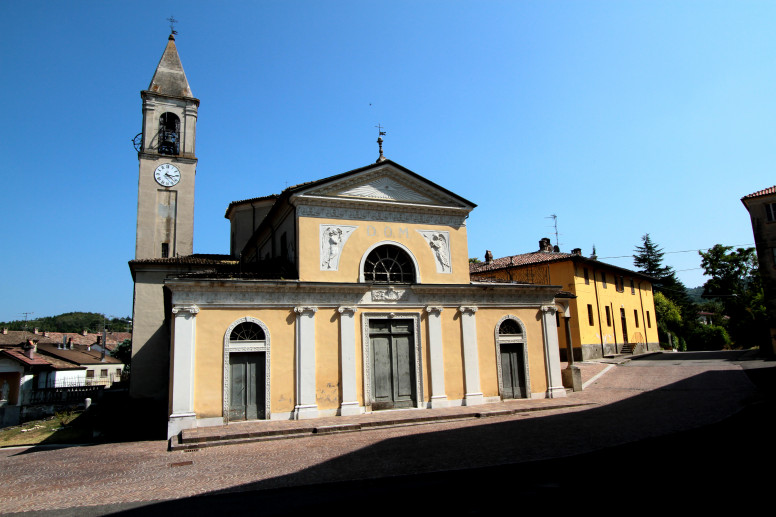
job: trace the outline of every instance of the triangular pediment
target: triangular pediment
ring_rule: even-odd
[[[381,164],[368,169],[359,171],[344,177],[337,177],[328,182],[313,187],[303,192],[302,196],[338,198],[344,201],[354,200],[390,202],[411,204],[434,205],[442,207],[474,207],[462,199],[447,191],[435,184],[413,173],[409,173],[391,164]]]

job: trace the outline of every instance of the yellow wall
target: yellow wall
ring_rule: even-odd
[[[341,377],[340,364],[340,350],[339,321],[340,315],[336,309],[330,308],[321,308],[315,315],[315,355],[316,377],[316,402],[320,410],[339,408],[342,397],[340,382]]]
[[[295,405],[295,376],[294,372],[295,356],[295,324],[296,316],[291,308],[284,309],[256,309],[240,310],[218,309],[203,309],[196,315],[194,409],[198,418],[221,417],[223,412],[223,352],[225,332],[233,322],[248,315],[261,321],[269,328],[270,337],[271,369],[270,373],[271,393],[271,412],[292,412]]]
[[[615,275],[621,276],[617,271],[604,266],[595,268],[591,265],[575,264],[570,261],[550,264],[550,281],[576,294],[577,299],[571,301],[572,327],[572,341],[576,347],[585,344],[601,343],[603,338],[606,343],[641,342],[657,343],[658,339],[651,285],[649,282],[623,274],[624,279],[623,292],[618,292],[615,281]],[[620,311],[622,307],[625,311],[628,336],[624,340]],[[560,346],[565,347],[565,332],[562,319],[559,331]],[[587,305],[593,305],[594,325],[589,324]],[[607,325],[605,306],[610,307],[610,325]],[[585,266],[588,270],[589,284],[585,284],[584,271]],[[651,328],[646,325],[646,311],[650,313]],[[606,287],[604,288],[601,278],[602,271],[606,274]],[[630,286],[630,279],[634,279],[634,291],[632,295]],[[638,312],[638,327],[634,314],[634,310]]]
[[[481,389],[484,397],[499,396],[495,335],[496,326],[502,317],[508,315],[516,316],[525,325],[527,346],[528,366],[532,394],[540,394],[547,391],[546,367],[540,311],[534,308],[519,309],[513,308],[481,308],[476,312],[477,335],[480,370]]]
[[[411,251],[418,263],[421,283],[428,284],[469,284],[468,249],[466,227],[455,228],[450,226],[426,225],[403,223],[376,222],[300,217],[298,221],[299,226],[298,247],[300,280],[320,282],[358,282],[361,259],[370,246],[383,241],[392,241],[404,245]],[[338,271],[320,271],[320,228],[321,224],[330,224],[358,226],[351,234],[342,249],[339,264]],[[452,273],[437,273],[435,256],[425,238],[416,230],[430,230],[445,231],[449,233]]]

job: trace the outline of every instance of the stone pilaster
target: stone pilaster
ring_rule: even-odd
[[[171,388],[172,404],[172,411],[168,420],[168,439],[176,435],[182,430],[196,427],[196,416],[193,409],[194,403],[193,393],[194,381],[195,352],[196,315],[200,309],[195,305],[191,306],[177,306],[172,309],[174,320],[174,338],[172,350],[172,384]]]
[[[547,381],[548,386],[547,391],[547,397],[551,398],[566,397],[566,392],[562,382],[559,355],[559,345],[555,315],[557,310],[555,306],[543,306],[541,309],[542,319],[542,323]]]
[[[340,351],[342,378],[341,377],[342,399],[340,413],[343,416],[360,414],[360,410],[357,398],[356,379],[356,366],[355,351],[356,347],[355,338],[355,320],[354,318],[357,308],[352,306],[341,306],[337,309],[340,314]]]
[[[296,326],[296,356],[297,360],[296,369],[297,382],[296,387],[296,403],[294,414],[296,419],[316,418],[318,414],[316,398],[316,379],[315,340],[315,321],[314,317],[318,307],[300,306],[293,309],[297,313]]]
[[[449,403],[445,391],[443,345],[442,336],[441,313],[443,309],[441,306],[428,306],[426,309],[428,316],[428,332],[430,361],[431,391],[431,397],[430,402],[431,408],[448,407]]]
[[[475,306],[460,306],[459,310],[461,314],[461,324],[462,332],[465,386],[465,392],[464,404],[468,406],[482,404],[484,401],[480,385],[480,380],[478,354],[477,336],[475,314],[478,308]]]

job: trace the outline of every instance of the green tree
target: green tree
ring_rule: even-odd
[[[704,275],[710,278],[704,285],[703,297],[720,302],[725,315],[729,318],[726,325],[731,338],[737,347],[748,347],[767,343],[768,336],[763,292],[755,248],[736,248],[717,244],[706,252],[699,252]]]
[[[687,290],[683,283],[677,278],[674,270],[671,266],[663,265],[664,251],[653,241],[648,233],[642,237],[642,245],[635,247],[634,264],[638,271],[656,279],[654,286],[655,291],[663,293],[666,297],[678,304],[684,314],[691,314],[697,310],[688,295]]]
[[[110,353],[111,356],[116,358],[123,362],[125,366],[124,369],[125,374],[130,372],[131,356],[131,339],[126,339],[119,344]]]
[[[683,323],[681,310],[677,304],[659,292],[654,293],[654,303],[657,322],[660,337],[665,339],[670,342],[673,348],[678,348],[677,336],[683,330]]]

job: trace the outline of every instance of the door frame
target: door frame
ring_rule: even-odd
[[[270,334],[268,329],[264,323],[255,318],[246,316],[233,322],[226,331],[224,335],[223,374],[223,420],[225,424],[229,424],[230,390],[230,353],[255,352],[264,352],[265,356],[265,420],[270,420]],[[234,328],[238,325],[245,322],[249,322],[254,323],[260,326],[264,332],[265,337],[265,341],[245,341],[233,342],[229,339]]]
[[[373,399],[372,389],[371,344],[369,329],[369,324],[372,319],[405,320],[412,320],[414,347],[413,345],[415,372],[415,392],[416,396],[415,407],[420,408],[426,408],[423,392],[421,343],[420,324],[421,314],[406,312],[362,312],[362,362],[363,370],[364,402],[367,412],[371,411]]]
[[[525,326],[519,318],[513,315],[509,314],[499,319],[494,330],[498,383],[499,397],[503,399],[503,383],[501,353],[501,343],[519,343],[523,345],[523,364],[524,378],[526,383],[525,390],[525,398],[532,398],[530,376],[530,370],[528,366],[528,348],[527,343],[528,341]],[[522,331],[522,337],[516,338],[505,338],[500,336],[499,329],[502,323],[507,319],[511,319],[518,323]]]

